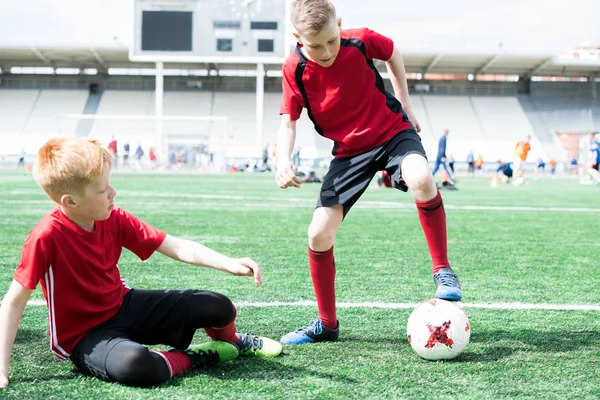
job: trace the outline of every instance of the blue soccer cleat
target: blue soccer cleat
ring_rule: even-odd
[[[436,288],[435,298],[451,301],[462,301],[462,293],[458,279],[458,276],[454,273],[452,269],[448,267],[449,268],[441,268],[433,277]]]
[[[282,344],[290,345],[329,341],[336,341],[339,336],[339,321],[336,329],[332,329],[325,327],[320,319],[315,319],[305,326],[297,329],[296,330],[285,335],[280,340]]]

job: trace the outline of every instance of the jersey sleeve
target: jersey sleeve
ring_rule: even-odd
[[[292,121],[298,120],[299,119],[304,106],[303,101],[295,80],[295,63],[287,61],[283,64],[282,73],[282,87],[283,91],[280,109],[280,115],[289,114]]]
[[[384,61],[388,61],[392,56],[394,49],[394,44],[391,39],[372,30],[365,28],[362,33],[363,33],[363,42],[365,43],[367,56],[370,59],[376,59]]]
[[[22,254],[20,262],[16,269],[13,278],[24,287],[29,289],[34,290],[39,282],[48,270],[51,262],[52,256],[51,252],[52,247],[47,239],[41,236],[33,230],[28,236],[22,248]]]
[[[119,208],[116,213],[118,221],[120,234],[121,245],[136,254],[141,260],[145,260],[149,258],[163,242],[166,236],[165,232],[159,229],[153,227],[124,210]]]

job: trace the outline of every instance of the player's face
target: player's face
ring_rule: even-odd
[[[77,194],[73,195],[74,206],[68,208],[68,216],[79,225],[85,228],[90,226],[93,227],[93,221],[99,221],[108,219],[114,206],[114,198],[118,192],[110,185],[110,166],[106,164],[102,175],[91,182],[87,185],[82,194]]]
[[[110,166],[106,164],[102,175],[94,180],[87,186],[85,194],[85,203],[90,214],[89,215],[95,220],[104,220],[108,218],[114,206],[114,198],[118,192],[110,185]]]
[[[336,20],[338,21],[333,20],[320,32],[314,35],[310,34],[300,34],[297,39],[303,46],[310,59],[323,67],[330,67],[334,62],[340,50],[340,41],[341,19]]]

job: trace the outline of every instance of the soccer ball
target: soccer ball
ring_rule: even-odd
[[[427,360],[434,360],[453,359],[463,352],[470,340],[470,324],[467,315],[457,303],[439,299],[432,299],[422,303],[415,308],[408,319],[407,330],[407,338],[412,347],[418,355]]]

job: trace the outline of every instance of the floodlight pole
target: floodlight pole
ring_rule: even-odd
[[[264,83],[265,69],[263,63],[257,63],[256,97],[256,122],[257,146],[258,156],[261,157],[263,145],[263,139],[264,135],[263,131],[264,121]]]
[[[163,132],[163,112],[164,78],[164,63],[161,61],[156,62],[155,89],[155,116],[157,117],[155,121],[156,137],[156,151],[159,156],[159,164],[167,165],[168,155],[168,149],[165,148],[165,142]]]

